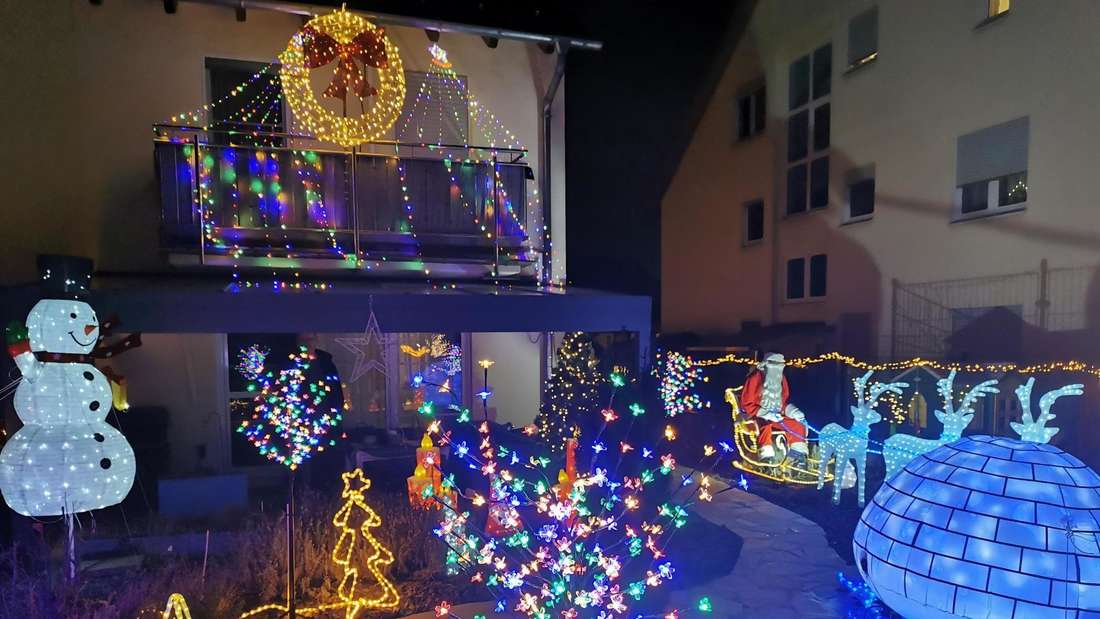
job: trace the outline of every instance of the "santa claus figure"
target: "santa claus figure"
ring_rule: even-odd
[[[741,398],[741,408],[748,417],[756,419],[760,429],[758,440],[759,456],[777,463],[783,459],[782,449],[777,453],[776,440],[781,436],[785,441],[790,457],[804,465],[807,455],[806,431],[804,414],[796,407],[788,402],[789,396],[788,382],[783,375],[785,360],[781,354],[769,353],[748,376],[744,385]]]

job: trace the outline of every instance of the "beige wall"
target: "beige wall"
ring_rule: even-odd
[[[5,25],[4,45],[0,46],[0,103],[5,111],[0,120],[5,147],[0,150],[0,166],[7,179],[0,240],[0,285],[32,279],[37,253],[62,253],[92,256],[103,270],[149,270],[163,267],[156,244],[159,206],[152,156],[150,125],[207,103],[204,61],[207,56],[271,62],[303,22],[296,16],[261,10],[248,10],[246,23],[236,22],[232,9],[182,2],[176,15],[165,14],[161,3],[145,0],[113,0],[96,7],[85,0],[59,0],[41,3],[0,2],[0,19]],[[471,92],[530,149],[528,160],[538,172],[541,113],[539,102],[553,68],[554,58],[527,44],[502,40],[494,51],[476,37],[444,33],[441,40],[457,72],[468,76]],[[429,42],[421,30],[388,26],[387,31],[400,49],[406,70],[427,70]],[[555,228],[564,223],[564,202],[556,202]],[[564,183],[564,163],[558,160],[554,174]]]
[[[762,268],[759,247],[739,248],[739,201],[770,183],[766,209],[783,204],[789,62],[831,40],[833,47],[829,208],[819,212],[779,218],[778,272],[768,278],[782,286],[786,258],[821,253],[829,254],[828,297],[820,301],[777,304],[778,321],[823,320],[835,323],[843,312],[872,312],[880,344],[889,338],[890,281],[917,282],[998,275],[1035,270],[1045,257],[1052,267],[1100,264],[1100,198],[1092,179],[1100,133],[1093,108],[1100,91],[1100,73],[1091,67],[1100,53],[1100,5],[1087,0],[1056,2],[1013,0],[1010,14],[980,28],[986,0],[864,1],[765,0],[759,3],[749,29],[708,109],[663,204],[663,317],[665,331],[734,332],[743,319],[768,318],[771,295],[758,289],[760,274],[744,274]],[[1030,116],[1028,206],[1023,212],[951,224],[957,136],[1025,115]],[[767,138],[745,144],[733,144],[735,92],[762,72],[766,76],[769,116]],[[878,59],[846,75],[848,19],[875,4],[879,7]],[[847,199],[844,178],[852,168],[875,165],[876,201],[873,220],[842,226]],[[698,273],[734,272],[739,282],[731,289],[729,276],[709,281]],[[760,166],[770,141],[776,144],[765,171]],[[759,66],[747,60],[753,48],[759,56]],[[690,294],[675,294],[693,286],[707,288]],[[765,236],[774,242],[777,232],[768,228]],[[1088,292],[1080,291],[1082,312]]]

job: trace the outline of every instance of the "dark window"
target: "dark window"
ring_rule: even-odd
[[[858,218],[872,215],[874,211],[874,204],[875,182],[874,178],[868,178],[852,183],[849,187],[849,218]]]
[[[809,297],[822,297],[826,295],[827,291],[827,255],[823,254],[820,254],[810,257],[810,286]]]
[[[819,208],[825,208],[828,204],[829,180],[829,158],[826,156],[814,160],[811,164],[810,175],[811,179],[810,186],[810,208],[814,209]]]
[[[282,98],[279,94],[280,85],[278,67],[273,65],[265,73],[261,72],[267,64],[229,59],[207,58],[205,64],[208,73],[210,103],[223,101],[222,105],[210,105],[210,128],[217,130],[209,136],[209,143],[224,145],[262,145],[281,146],[282,140],[253,135],[254,132],[282,133],[285,129]],[[238,88],[238,94],[232,94]]]
[[[849,23],[848,36],[848,65],[854,66],[870,58],[877,53],[878,17],[877,6],[872,8],[852,18]]]
[[[795,214],[806,210],[807,175],[807,166],[804,164],[799,164],[788,169],[787,180],[787,206],[786,210],[787,214]]]
[[[788,118],[788,161],[794,161],[802,159],[807,156],[808,148],[809,126],[809,112],[805,109]]]
[[[787,299],[800,299],[805,297],[805,258],[795,258],[787,261]]]
[[[820,151],[828,148],[830,144],[830,104],[826,103],[814,109],[813,135],[813,147],[815,151]]]
[[[971,183],[962,186],[961,212],[964,214],[971,213],[983,210],[988,207],[988,187],[989,181],[979,181]]]
[[[765,103],[765,89],[761,87],[752,92],[738,98],[738,139],[743,140],[763,132],[765,125],[766,114]]]
[[[764,235],[764,204],[762,200],[756,200],[745,205],[745,238],[746,242],[751,242],[761,240]]]
[[[795,109],[804,105],[809,101],[810,85],[810,56],[804,56],[791,63],[789,71],[789,109]]]
[[[229,374],[228,378],[230,394],[229,405],[229,419],[231,462],[233,466],[254,466],[268,464],[272,462],[259,453],[258,449],[248,441],[244,434],[237,431],[242,421],[249,419],[253,414],[255,406],[252,393],[248,389],[249,379],[245,378],[237,368],[241,352],[254,345],[260,346],[268,351],[265,361],[266,369],[277,372],[287,366],[287,357],[298,349],[297,336],[293,334],[268,334],[229,334],[226,339]]]
[[[816,99],[828,95],[831,90],[831,59],[832,51],[831,44],[827,44],[814,51],[813,55],[813,98]]]
[[[1021,203],[1027,201],[1027,171],[1017,173],[1004,176],[999,179],[999,205],[1003,206]]]

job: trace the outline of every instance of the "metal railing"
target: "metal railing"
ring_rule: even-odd
[[[376,141],[347,152],[320,147],[312,138],[254,125],[212,130],[184,125],[154,125],[154,150],[161,201],[161,246],[172,255],[195,255],[198,264],[222,264],[229,258],[238,265],[255,258],[270,266],[273,259],[286,258],[285,265],[300,268],[304,259],[317,268],[366,268],[383,263],[433,264],[448,263],[472,266],[471,274],[534,276],[536,248],[528,235],[527,182],[532,176],[523,149],[449,144],[426,145]]]
[[[1087,324],[1087,300],[1090,281],[1096,276],[1098,267],[1090,266],[1051,268],[1043,259],[1036,270],[1003,275],[914,283],[893,282],[890,353],[894,359],[915,357],[942,358],[948,353],[948,338],[990,310],[1000,308],[1017,314],[1023,322],[1048,331],[1067,331],[1086,328]]]

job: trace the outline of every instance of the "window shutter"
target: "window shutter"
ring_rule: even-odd
[[[961,136],[957,139],[956,186],[994,178],[1028,170],[1029,117],[1026,116]]]
[[[851,19],[849,23],[848,40],[848,64],[852,65],[877,52],[878,16],[877,7],[873,7]]]

